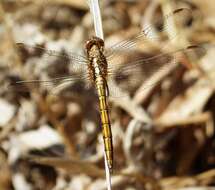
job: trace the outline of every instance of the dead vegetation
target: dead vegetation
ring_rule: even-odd
[[[135,79],[130,80],[126,74],[123,80],[110,82],[113,97],[109,97],[114,148],[114,174],[112,178],[113,189],[182,190],[182,189],[205,190],[213,189],[215,176],[215,136],[214,132],[215,104],[214,88],[215,74],[215,34],[215,15],[214,11],[215,3],[211,0],[167,1],[132,1],[102,1],[103,24],[105,35],[105,40],[107,47],[119,41],[131,38],[147,25],[155,26],[155,33],[159,34],[159,23],[153,23],[159,18],[180,7],[185,7],[191,9],[192,19],[186,17],[186,24],[179,26],[170,25],[161,38],[140,44],[138,51],[132,52],[132,57],[128,56],[112,61],[120,66],[120,61],[126,62],[143,57],[147,58],[158,54],[185,48],[191,45],[198,45],[202,51],[185,52],[174,57],[174,64],[168,64],[153,75],[147,76],[146,67],[141,70],[136,70]],[[73,189],[77,190],[106,189],[104,175],[103,148],[97,98],[92,88],[85,88],[85,80],[74,80],[70,85],[63,85],[63,91],[53,96],[52,89],[59,80],[49,83],[40,83],[9,88],[8,84],[21,80],[49,80],[56,77],[69,75],[80,76],[82,72],[81,66],[76,63],[68,64],[67,55],[72,57],[71,51],[79,54],[83,53],[84,42],[94,34],[92,20],[86,2],[72,0],[56,1],[34,1],[30,0],[16,1],[3,0],[0,4],[0,107],[0,190]],[[17,49],[17,42],[32,45],[38,45],[47,50],[56,50],[62,53],[52,57],[54,51],[44,53],[41,49]],[[171,34],[178,30],[182,31],[179,36]],[[114,72],[120,71],[120,67],[114,66]],[[126,90],[121,91],[119,86]],[[163,60],[157,59],[158,63]]]

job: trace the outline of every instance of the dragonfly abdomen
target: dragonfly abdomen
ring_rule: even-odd
[[[109,169],[112,171],[113,165],[113,149],[112,136],[110,120],[109,115],[109,111],[107,102],[106,91],[106,81],[104,81],[105,79],[101,76],[97,76],[99,77],[96,77],[95,83],[99,99],[100,114],[101,118],[102,127],[103,141],[104,139],[105,152]]]

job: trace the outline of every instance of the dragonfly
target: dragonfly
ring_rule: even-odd
[[[122,41],[114,45],[109,48],[105,48],[105,42],[101,39],[97,37],[93,37],[86,42],[85,47],[85,55],[79,55],[71,52],[67,53],[61,53],[38,46],[30,46],[26,44],[20,43],[17,44],[18,48],[30,52],[36,52],[41,55],[46,55],[48,58],[53,57],[57,57],[63,60],[62,63],[59,63],[60,67],[67,66],[65,67],[71,66],[72,70],[72,74],[67,73],[60,77],[55,77],[48,80],[23,80],[17,81],[9,86],[19,89],[27,85],[30,86],[36,84],[52,84],[57,87],[68,82],[74,82],[84,80],[86,84],[94,87],[97,93],[98,97],[100,115],[106,159],[111,172],[113,169],[113,144],[111,126],[108,101],[108,96],[115,96],[119,95],[117,90],[113,90],[111,95],[109,82],[112,78],[117,81],[121,81],[125,80],[125,75],[132,75],[128,82],[139,80],[141,80],[141,75],[142,69],[146,70],[150,75],[155,73],[161,69],[165,69],[169,64],[177,64],[176,59],[177,55],[184,53],[188,54],[194,52],[201,47],[193,45],[183,48],[179,48],[172,51],[162,52],[147,58],[143,55],[125,64],[122,60],[123,57],[127,58],[130,55],[134,54],[134,49],[150,40],[155,41],[153,40],[159,41],[160,37],[152,35],[154,28],[153,26],[147,27],[134,37]],[[184,18],[191,15],[191,11],[186,8],[181,8],[173,11],[155,22],[156,26],[158,24],[158,29],[160,34],[164,34],[170,31],[173,22],[176,24],[181,23]],[[176,37],[180,33],[173,33],[169,38],[170,41]],[[81,73],[79,72],[79,68],[81,68]],[[134,79],[135,77],[139,78]]]

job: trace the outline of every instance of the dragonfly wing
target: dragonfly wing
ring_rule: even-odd
[[[189,46],[186,48],[178,49],[174,51],[170,52],[160,53],[154,56],[149,56],[147,59],[145,54],[140,55],[136,60],[130,59],[134,60],[127,63],[118,64],[117,70],[115,67],[109,67],[109,80],[114,80],[121,88],[128,92],[135,91],[140,85],[144,84],[143,90],[153,87],[161,81],[162,77],[166,76],[166,75],[178,65],[179,59],[181,56],[186,54],[189,57],[195,55],[193,54],[203,55],[205,51],[204,47],[198,46]],[[122,93],[115,87],[114,89],[110,89],[110,96],[115,97],[121,97]],[[111,86],[108,88],[112,88]]]
[[[20,57],[23,62],[28,62],[26,61],[30,58],[37,58],[41,60],[42,62],[42,68],[47,68],[47,69],[50,74],[51,75],[55,75],[52,77],[59,77],[64,75],[65,76],[68,72],[68,70],[70,67],[73,73],[78,72],[82,69],[86,69],[87,65],[87,58],[83,55],[76,54],[72,52],[68,52],[67,50],[63,49],[59,52],[54,50],[49,50],[45,48],[43,47],[45,46],[38,46],[40,45],[33,46],[22,43],[17,43],[16,46],[19,53]],[[55,68],[55,72],[54,73],[53,68]],[[38,62],[37,65],[39,65]]]
[[[71,61],[73,61],[81,63],[87,63],[87,58],[83,55],[76,54],[72,52],[64,51],[60,52],[53,50],[49,50],[45,48],[41,45],[30,45],[23,43],[16,43],[16,47],[19,52],[20,52],[21,56],[22,57],[26,57],[28,58],[30,56],[40,56],[44,55],[50,57],[56,57],[61,59],[65,59]]]
[[[109,62],[109,64],[116,64],[120,58],[119,53],[120,52],[128,52],[135,49],[139,48],[140,46],[145,44],[148,42],[154,42],[159,43],[163,37],[163,35],[166,35],[169,42],[175,39],[180,36],[181,32],[180,31],[176,29],[178,25],[188,25],[189,22],[192,18],[192,12],[190,9],[186,8],[179,8],[181,9],[177,9],[161,18],[155,19],[155,22],[144,27],[144,29],[136,36],[126,40],[120,42],[113,46],[105,52],[107,59]]]
[[[20,80],[10,81],[8,85],[7,84],[7,88],[9,91],[20,92],[30,92],[35,90],[39,91],[38,90],[46,91],[52,94],[54,94],[56,95],[59,91],[63,89],[62,87],[66,88],[70,83],[71,87],[74,83],[82,82],[80,81],[86,81],[86,78],[80,78],[80,76],[76,78],[77,77],[71,76],[67,76],[69,77],[60,77],[52,79],[46,80]]]
[[[63,83],[69,83],[81,81],[86,80],[88,76],[87,73],[87,60],[84,56],[75,54],[73,53],[59,52],[51,50],[47,50],[40,46],[32,46],[21,43],[18,43],[17,46],[18,52],[20,53],[20,57],[25,64],[24,69],[30,65],[30,70],[27,70],[20,78],[20,80],[12,81],[8,84],[8,89],[15,91],[29,91],[34,89],[38,89],[41,86],[50,92],[55,88]],[[29,59],[35,57],[33,65],[32,62],[28,62],[28,58]],[[30,78],[32,80],[24,80]]]

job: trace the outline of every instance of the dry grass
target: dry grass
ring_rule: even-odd
[[[190,0],[188,4],[184,1],[138,1],[128,2],[120,1],[104,2],[102,10],[106,44],[108,48],[112,44],[132,37],[146,25],[151,25],[155,27],[154,21],[175,9],[182,7],[188,7],[193,18],[189,20],[188,16],[180,17],[179,21],[188,21],[184,24],[171,20],[168,29],[161,35],[156,28],[147,33],[160,36],[155,40],[142,41],[131,54],[132,46],[125,56],[116,56],[111,66],[112,74],[122,72],[125,76],[109,83],[112,96],[109,98],[114,146],[114,174],[112,178],[113,189],[145,189],[149,190],[186,189],[206,190],[214,186],[215,146],[214,123],[215,111],[214,90],[215,68],[213,62],[215,53],[214,22],[214,5],[213,1]],[[70,51],[81,54],[83,50],[83,44],[93,33],[93,27],[89,11],[84,1],[48,1],[44,4],[39,1],[9,1],[5,0],[0,3],[0,108],[1,112],[0,121],[0,189],[6,190],[17,189],[73,189],[77,190],[106,189],[103,165],[103,151],[97,99],[93,88],[86,86],[85,80],[75,80],[62,91],[54,95],[52,90],[58,80],[53,83],[42,83],[16,88],[8,88],[8,84],[21,80],[47,80],[64,75],[84,76],[83,71],[85,65],[74,61],[69,65],[67,59]],[[173,52],[184,47],[185,53],[175,53],[171,64],[166,64],[163,69],[149,70],[161,64],[163,59],[169,60],[168,56],[159,57],[145,67],[130,67],[124,73],[119,69],[134,60],[151,57],[162,53]],[[60,56],[49,56],[55,52],[44,53],[42,49],[16,49],[16,42],[42,46],[45,50],[49,49],[61,51]],[[187,51],[186,47],[192,44],[200,46]]]

